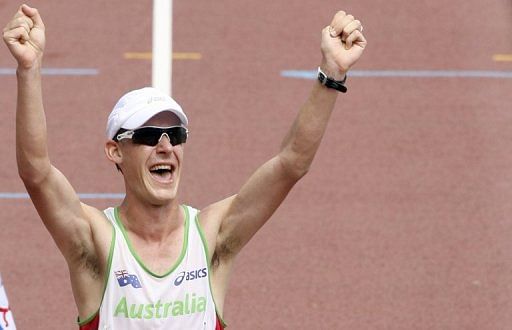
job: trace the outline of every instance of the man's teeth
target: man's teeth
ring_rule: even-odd
[[[173,168],[169,165],[155,165],[150,168],[150,171],[171,171],[172,169]]]

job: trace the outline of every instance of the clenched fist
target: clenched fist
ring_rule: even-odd
[[[322,31],[322,35],[321,48],[323,57],[321,67],[328,76],[337,80],[341,80],[345,74],[357,61],[361,56],[367,44],[367,42],[362,32],[363,28],[361,22],[343,11],[338,11],[329,26],[325,27]]]
[[[45,44],[45,30],[43,22],[37,10],[26,5],[22,5],[12,19],[3,30],[3,39],[13,56],[17,61],[20,68],[28,69],[41,62]]]

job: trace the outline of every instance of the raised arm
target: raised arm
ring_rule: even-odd
[[[270,217],[281,203],[295,183],[307,173],[321,141],[339,93],[338,91],[324,86],[319,81],[315,81],[313,88],[305,103],[301,108],[294,122],[283,141],[279,153],[259,168],[243,186],[237,195],[212,205],[204,210],[203,216],[209,218],[220,219],[219,233],[215,241],[215,261],[230,260],[249,240]],[[335,80],[342,80],[352,65],[360,58],[366,45],[366,41],[362,33],[362,24],[352,16],[340,11],[334,17],[330,25],[322,30],[321,39],[322,60],[320,66],[321,70],[329,77]]]
[[[207,232],[218,232],[217,236],[210,241],[215,247],[212,256],[214,264],[223,265],[217,272],[225,273],[219,277],[226,278],[233,258],[270,217],[279,206],[295,183],[307,173],[320,144],[335,104],[336,98],[340,95],[337,90],[329,88],[315,80],[311,93],[300,110],[291,127],[283,140],[279,153],[260,167],[241,188],[238,194],[210,206],[203,210],[201,217],[204,226],[218,225],[218,231],[208,229]],[[321,45],[322,59],[320,65],[321,70],[330,78],[338,81],[343,80],[347,72],[361,56],[366,46],[366,41],[362,33],[362,24],[352,16],[340,11],[334,17],[331,23],[321,31]],[[220,278],[219,287],[224,287],[226,282]]]
[[[87,248],[90,241],[90,229],[86,220],[87,209],[82,206],[77,195],[67,180],[50,162],[47,145],[47,132],[42,98],[41,79],[41,68],[45,43],[45,28],[41,17],[36,9],[23,4],[3,31],[3,39],[11,53],[18,63],[17,74],[18,87],[16,121],[16,150],[18,169],[19,174],[23,181],[40,216],[60,249],[68,261],[80,256],[77,247]]]

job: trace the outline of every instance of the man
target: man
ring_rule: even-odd
[[[235,256],[272,215],[298,180],[306,174],[320,143],[339,91],[345,91],[344,78],[350,67],[360,58],[366,45],[361,23],[342,11],[336,13],[330,25],[322,30],[321,41],[322,60],[319,69],[319,78],[282,143],[279,153],[256,170],[235,195],[208,206],[199,212],[191,207],[181,205],[177,198],[187,133],[188,119],[179,105],[168,96],[152,88],[146,88],[129,92],[121,98],[110,114],[107,125],[106,157],[122,172],[127,195],[120,206],[101,211],[82,203],[64,175],[52,166],[48,155],[45,120],[41,88],[41,65],[45,43],[44,24],[37,10],[23,4],[4,30],[3,38],[17,63],[18,97],[16,127],[16,148],[19,173],[41,218],[67,261],[81,329],[223,329],[222,317],[226,291]]]

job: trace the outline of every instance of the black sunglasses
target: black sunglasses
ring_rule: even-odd
[[[133,143],[145,145],[149,146],[153,146],[157,145],[163,136],[166,135],[170,141],[171,145],[175,146],[186,142],[188,135],[188,130],[184,127],[180,126],[164,127],[166,128],[161,127],[145,126],[146,127],[141,127],[134,130],[128,130],[120,133],[116,135],[114,140],[119,141],[123,139],[131,139]]]

